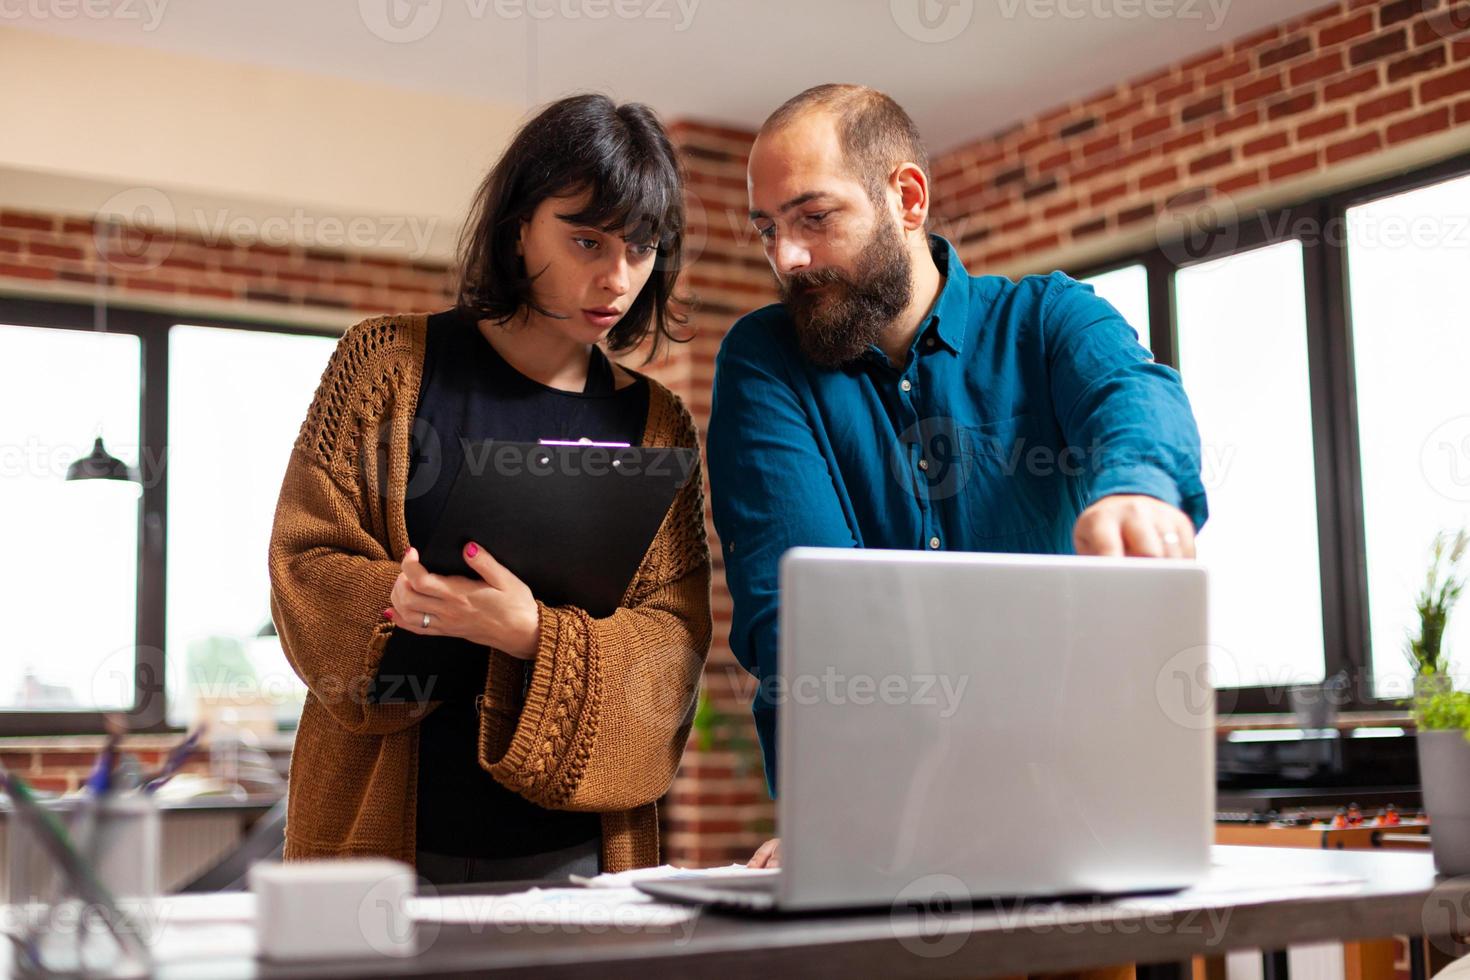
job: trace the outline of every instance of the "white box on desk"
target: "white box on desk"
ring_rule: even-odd
[[[388,859],[356,858],[256,864],[250,871],[250,887],[256,897],[258,950],[262,958],[280,961],[314,960],[328,958],[411,956],[417,952],[416,928],[408,913],[408,901],[416,892],[416,874],[409,865]]]

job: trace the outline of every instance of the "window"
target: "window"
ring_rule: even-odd
[[[254,727],[295,723],[305,690],[286,663],[270,620],[266,552],[274,510],[289,452],[337,339],[335,334],[217,319],[182,326],[169,314],[119,307],[108,310],[106,331],[93,330],[94,308],[76,303],[0,296],[0,363],[11,370],[0,390],[0,507],[7,516],[0,539],[17,559],[0,566],[0,590],[16,604],[0,666],[0,733],[37,735],[104,731],[104,712],[127,712],[134,731],[160,731],[204,720]],[[108,451],[133,469],[138,481],[65,481],[68,465],[89,453],[99,433]]]
[[[264,714],[283,724],[295,724],[306,689],[286,662],[270,621],[266,551],[280,487],[291,449],[336,338],[247,330],[181,325],[169,330],[169,373],[170,447],[168,471],[167,698],[169,722],[186,727],[200,713]]]
[[[1211,641],[1224,655],[1212,662],[1217,686],[1281,686],[1324,678],[1324,640],[1303,270],[1301,242],[1289,240],[1181,269],[1176,276],[1179,368],[1201,432],[1203,479],[1210,501],[1210,518],[1197,539],[1197,557],[1211,568]]]
[[[1225,655],[1215,665],[1223,712],[1289,712],[1288,687],[1344,673],[1348,680],[1344,708],[1393,709],[1412,691],[1405,641],[1419,626],[1414,600],[1424,581],[1434,536],[1470,526],[1470,400],[1462,377],[1470,355],[1460,283],[1470,265],[1470,154],[1289,208],[1233,213],[1233,225],[1212,229],[1213,254],[1201,256],[1168,241],[1077,274],[1139,327],[1145,321],[1160,361],[1178,368],[1201,430],[1203,481],[1210,497],[1210,517],[1198,540],[1198,557],[1212,569],[1212,630]],[[1459,686],[1470,686],[1470,614],[1452,615],[1443,641]]]
[[[139,484],[109,480],[65,481],[68,464],[91,453],[94,437],[103,436],[106,450],[135,469],[140,466],[140,338],[127,334],[0,325],[0,363],[6,367],[0,398],[0,511],[4,516],[5,561],[0,561],[0,593],[7,599],[6,654],[0,658],[0,708],[68,712],[131,708],[134,702],[134,665],[136,656]],[[151,459],[141,473],[145,480],[157,474]]]
[[[1148,292],[1148,275],[1144,264],[1136,263],[1079,280],[1092,286],[1095,293],[1113,305],[1138,334],[1140,344],[1152,352]]]
[[[1346,215],[1353,357],[1357,408],[1373,690],[1377,697],[1403,697],[1411,692],[1411,668],[1404,652],[1407,634],[1419,628],[1414,598],[1424,581],[1434,534],[1470,524],[1470,392],[1465,373],[1470,360],[1464,292],[1470,256],[1470,177],[1461,177],[1349,208]],[[1443,642],[1462,685],[1470,678],[1470,610],[1460,609],[1449,620]]]

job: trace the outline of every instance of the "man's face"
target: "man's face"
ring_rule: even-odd
[[[912,264],[885,192],[876,205],[859,179],[846,171],[833,118],[823,114],[809,114],[775,132],[761,135],[752,149],[747,173],[751,220],[760,235],[783,300],[795,323],[802,352],[814,363],[834,368],[858,358],[908,306],[912,293]]]

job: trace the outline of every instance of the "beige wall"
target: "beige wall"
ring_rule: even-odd
[[[0,205],[88,215],[106,207],[132,212],[141,207],[199,230],[236,228],[242,234],[267,221],[302,244],[333,244],[315,239],[340,236],[337,247],[389,252],[422,251],[413,258],[446,259],[473,190],[521,116],[518,106],[410,92],[318,75],[220,62],[151,50],[65,38],[0,27]],[[333,230],[341,223],[365,216],[376,219],[352,232]]]

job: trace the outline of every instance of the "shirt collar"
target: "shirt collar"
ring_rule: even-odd
[[[931,234],[929,238],[930,251],[936,265],[945,277],[943,285],[929,316],[919,332],[920,337],[931,331],[947,349],[957,354],[962,351],[969,320],[969,275],[952,244],[942,236]]]
[[[928,236],[931,256],[944,277],[943,285],[928,315],[916,333],[913,346],[917,348],[924,338],[932,334],[947,349],[956,355],[962,351],[969,318],[969,275],[950,242],[941,236],[932,234]],[[863,355],[866,360],[886,367],[890,365],[886,355],[877,345],[870,345]]]

